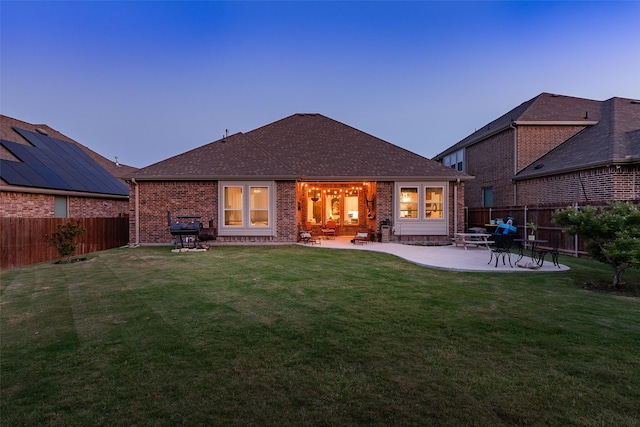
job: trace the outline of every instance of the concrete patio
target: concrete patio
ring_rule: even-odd
[[[490,250],[482,247],[469,247],[467,251],[461,246],[450,245],[440,246],[422,246],[405,244],[369,242],[364,244],[353,244],[350,237],[341,236],[334,239],[322,239],[319,244],[300,244],[315,249],[367,250],[386,253],[394,255],[421,266],[446,270],[472,272],[511,272],[515,273],[556,272],[567,271],[571,268],[561,264],[559,268],[552,263],[550,255],[546,257],[542,267],[535,269],[518,267],[515,262],[518,257],[517,251],[512,251],[511,258],[514,267],[510,267],[508,261],[503,266],[501,258],[496,268],[495,259],[488,265],[491,255]],[[532,260],[525,255],[519,264],[525,265]]]

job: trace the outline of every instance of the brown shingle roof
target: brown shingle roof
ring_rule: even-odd
[[[479,142],[492,135],[508,128],[515,123],[522,122],[572,123],[590,125],[600,119],[600,101],[586,99],[546,93],[541,94],[527,101],[479,129],[454,145],[434,157],[437,161],[449,154]]]
[[[45,132],[48,136],[74,144],[82,150],[101,166],[114,176],[118,178],[122,178],[134,172],[137,168],[125,165],[118,165],[83,145],[45,124],[33,124],[3,115],[0,115],[0,139],[27,145],[32,145],[22,137],[19,133],[14,130],[14,127],[27,130],[33,132]],[[0,158],[8,160],[17,160],[15,156],[5,149],[0,146]]]
[[[137,179],[228,179],[251,177],[262,177],[274,179],[291,179],[295,177],[295,173],[290,169],[272,156],[245,134],[238,133],[143,168],[131,176]]]
[[[142,169],[133,175],[136,179],[181,179],[207,178],[211,179],[236,178],[258,178],[322,180],[359,180],[406,179],[415,178],[468,179],[469,176],[320,114],[295,114],[244,134],[236,134],[226,139],[226,143],[217,141]]]
[[[518,173],[515,179],[522,179],[574,170],[590,168],[609,164],[624,163],[638,163],[640,159],[640,103],[629,99],[615,97],[598,103],[598,123],[585,129],[563,143]]]

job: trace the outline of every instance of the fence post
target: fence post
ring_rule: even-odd
[[[528,214],[528,208],[526,204],[523,209],[524,217],[524,233],[523,238],[527,239],[527,232]]]
[[[468,230],[469,222],[469,208],[466,206],[464,206],[464,226],[463,231],[464,231]],[[457,233],[457,230],[456,231]]]
[[[574,243],[575,253],[574,255],[577,259],[579,256],[579,248],[578,244],[579,244],[578,234],[575,234],[574,239]],[[578,202],[577,201],[574,205],[574,211],[577,213],[579,209],[578,204]]]

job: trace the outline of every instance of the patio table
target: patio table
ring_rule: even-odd
[[[495,243],[487,239],[491,236],[491,234],[483,233],[455,233],[454,243],[457,247],[461,243],[466,251],[468,245],[473,245],[478,247],[483,246],[488,250],[490,244]]]

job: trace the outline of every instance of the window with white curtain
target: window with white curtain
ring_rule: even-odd
[[[227,182],[219,182],[221,199],[220,204],[220,220],[219,234],[233,236],[251,236],[272,235],[274,227],[274,203],[273,196],[274,182]]]

